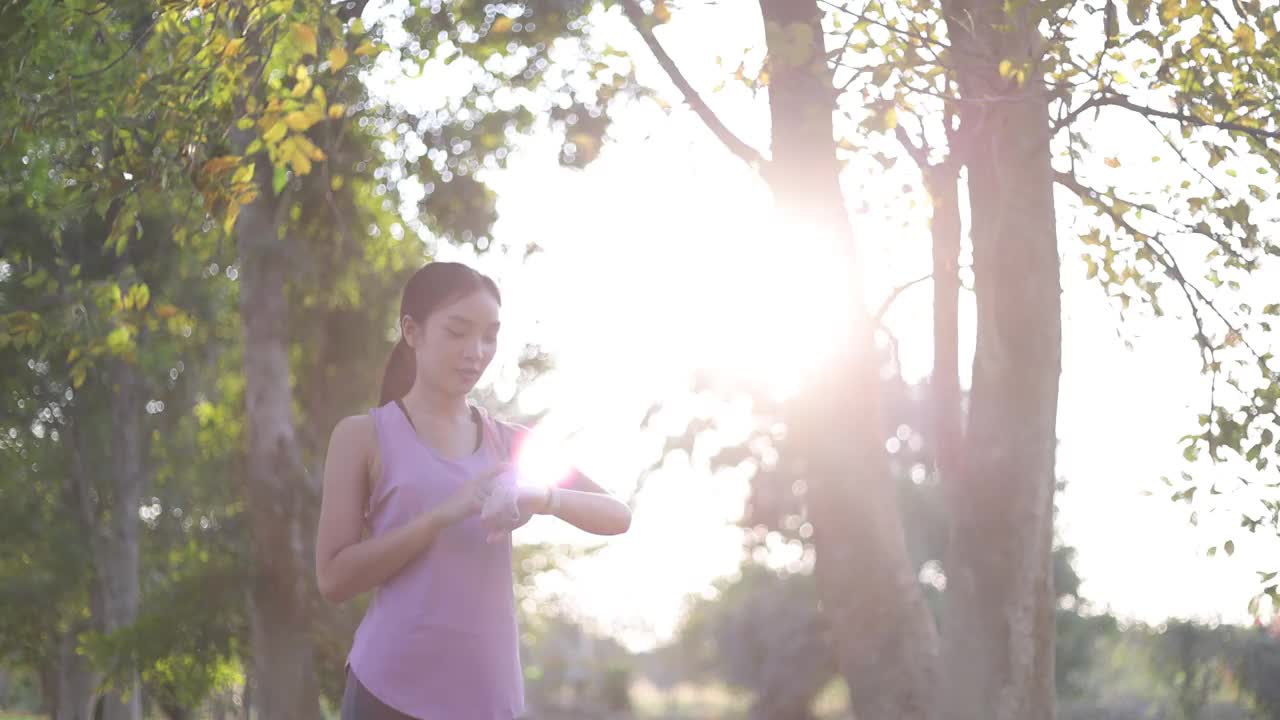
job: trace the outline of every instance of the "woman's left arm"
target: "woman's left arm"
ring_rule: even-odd
[[[552,515],[586,532],[599,535],[615,535],[625,533],[629,528],[631,520],[631,511],[628,505],[612,495],[584,474],[575,470],[567,482],[544,488],[527,488],[521,495],[520,502],[522,515],[535,514]]]

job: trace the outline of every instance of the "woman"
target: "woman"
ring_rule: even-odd
[[[385,371],[380,406],[363,415],[347,417],[334,427],[327,455],[316,550],[317,579],[321,594],[337,604],[368,590],[378,588],[357,631],[347,662],[347,684],[341,711],[342,720],[510,720],[525,712],[513,588],[510,532],[536,514],[550,514],[595,535],[624,533],[630,525],[630,508],[577,471],[551,488],[519,485],[511,454],[527,429],[494,419],[466,398],[494,356],[499,323],[500,293],[491,279],[462,264],[434,262],[413,274],[403,291],[400,314],[402,336],[392,352]]]

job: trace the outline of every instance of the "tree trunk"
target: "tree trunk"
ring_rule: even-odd
[[[959,166],[949,161],[935,166],[922,168],[925,184],[933,206],[931,219],[934,350],[930,385],[933,403],[936,461],[936,471],[944,484],[960,476],[963,444],[963,413],[959,383],[958,340],[959,260],[961,246],[961,228],[958,196]]]
[[[87,628],[74,624],[70,629],[59,633],[56,639],[56,665],[48,672],[42,673],[43,692],[53,720],[91,720],[93,707],[96,696],[95,689],[98,683],[98,675],[92,670],[87,657],[77,652],[79,634]]]
[[[107,633],[131,626],[136,620],[139,607],[139,508],[144,480],[147,439],[143,423],[145,416],[146,388],[137,366],[121,357],[112,361],[109,370],[110,442],[106,467],[111,474],[110,505],[108,516],[99,519],[94,546],[96,577],[100,586],[101,614],[94,619],[100,629]],[[140,720],[142,716],[137,668],[128,668],[123,679],[114,680],[111,693],[104,696],[103,720]]]
[[[973,103],[966,109],[984,113],[975,150],[968,159],[977,320],[976,346],[963,475],[945,483],[952,532],[944,563],[947,585],[943,622],[944,708],[947,717],[959,720],[1040,720],[1054,717],[1053,666],[1054,602],[1051,552],[1057,394],[1060,365],[1060,290],[1049,147],[1048,97],[1037,66],[1040,52],[1034,3],[1015,4],[1007,15],[1002,0],[949,0],[944,3],[957,79],[963,97],[1002,97],[1002,102]],[[1025,81],[1002,77],[998,69],[1002,59],[1025,71]]]
[[[833,653],[850,688],[853,706],[859,720],[911,720],[930,717],[933,713],[937,647],[936,631],[911,564],[880,432],[878,398],[880,381],[869,317],[864,304],[853,251],[852,232],[840,187],[832,120],[836,95],[824,56],[819,9],[815,3],[790,0],[761,0],[769,57],[772,158],[763,172],[780,209],[799,233],[817,228],[829,234],[839,253],[849,260],[846,303],[853,311],[853,322],[844,331],[840,350],[789,412],[788,424],[807,464],[811,487],[808,505],[815,526],[816,576],[823,613],[832,629]]]
[[[139,510],[142,491],[146,482],[147,434],[144,424],[147,393],[144,380],[135,364],[124,358],[112,358],[107,365],[101,390],[82,392],[66,430],[70,464],[64,501],[77,520],[81,539],[93,559],[93,577],[89,587],[91,620],[94,629],[107,634],[130,626],[136,621],[140,602]],[[112,690],[102,696],[102,715],[105,720],[141,720],[140,681],[136,668],[128,668],[122,677],[112,677]],[[75,696],[85,675],[79,666],[87,660],[76,652],[78,635],[73,633],[61,639],[60,663],[73,663],[67,670],[58,669],[59,708],[67,708],[62,687]],[[95,672],[90,680],[90,693],[98,686],[99,677]],[[74,712],[79,713],[80,700],[74,700]]]
[[[310,623],[310,561],[306,554],[308,532],[303,523],[307,476],[300,457],[292,412],[292,387],[288,352],[286,282],[289,260],[274,217],[277,201],[271,191],[271,167],[265,156],[257,159],[258,199],[242,209],[235,228],[241,259],[241,318],[244,336],[245,392],[248,449],[245,492],[253,537],[254,570],[251,585],[251,606],[255,684],[261,716],[274,720],[309,719],[320,716]]]

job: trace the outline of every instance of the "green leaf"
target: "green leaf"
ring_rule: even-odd
[[[108,349],[114,354],[121,354],[128,348],[130,341],[130,333],[126,327],[121,326],[114,329],[108,336],[106,340]]]
[[[273,169],[273,175],[272,186],[275,194],[280,194],[288,180],[288,169],[284,166],[275,166]]]

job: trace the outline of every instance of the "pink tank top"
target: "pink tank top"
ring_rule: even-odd
[[[377,589],[355,634],[347,664],[365,688],[389,707],[421,720],[510,720],[524,713],[524,692],[513,587],[511,539],[489,544],[476,515],[439,532],[432,546]],[[480,447],[469,456],[457,460],[444,457],[422,442],[399,406],[392,402],[372,410],[383,475],[371,495],[365,518],[373,537],[391,531],[446,500],[466,478],[509,456],[515,429],[477,408],[482,427]]]

